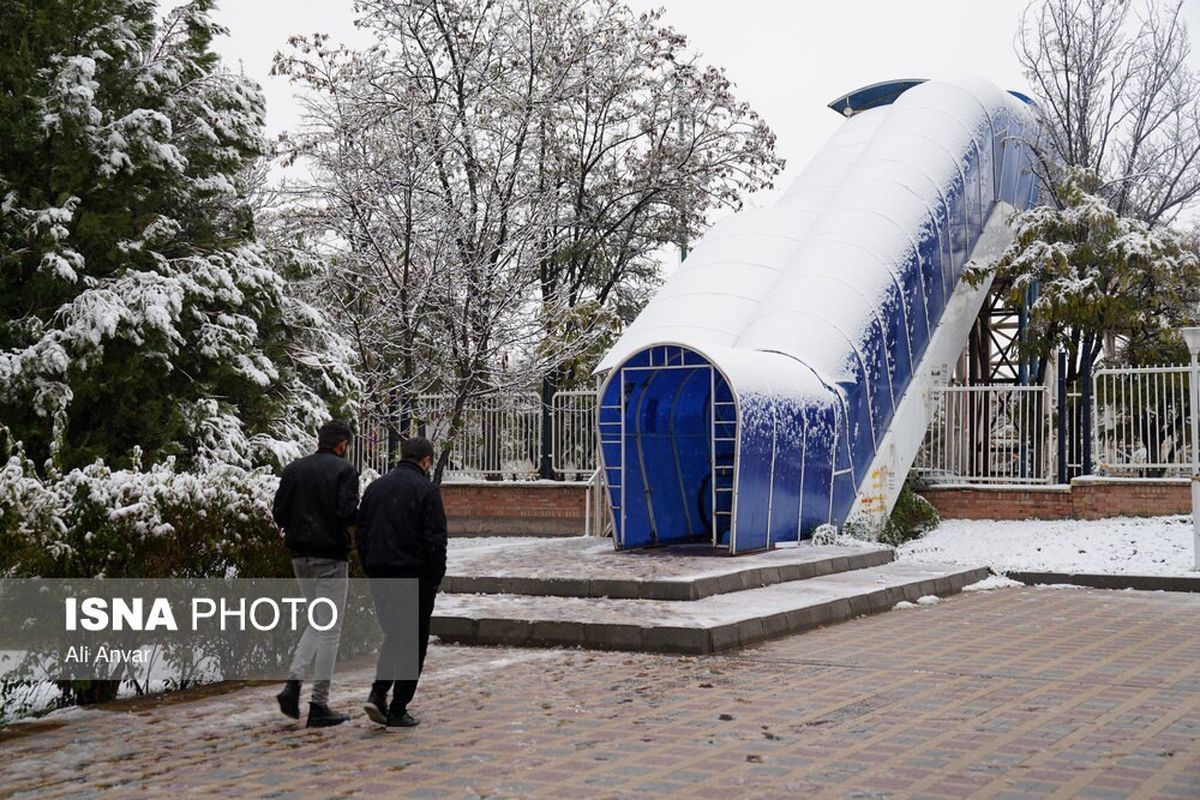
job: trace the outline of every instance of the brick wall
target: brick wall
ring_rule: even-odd
[[[1094,519],[1117,516],[1144,516],[1191,513],[1189,482],[1185,480],[1143,481],[1087,477],[1075,479],[1070,486],[992,487],[981,486],[932,488],[922,491],[944,518],[989,519]],[[443,484],[442,489],[451,535],[581,536],[585,526],[585,484],[566,482],[499,483],[473,482]]]
[[[1185,479],[1156,481],[1083,477],[1073,480],[1070,486],[1011,487],[961,486],[931,488],[920,492],[936,507],[943,518],[988,519],[1097,519],[1118,516],[1149,516],[1191,513],[1190,483]]]
[[[484,482],[444,483],[441,488],[451,535],[498,535],[559,536],[582,535],[586,525],[585,484],[568,482],[493,483]]]

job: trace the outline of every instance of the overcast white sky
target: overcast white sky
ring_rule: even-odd
[[[1023,91],[1027,89],[1013,52],[1013,38],[1027,0],[835,0],[820,3],[774,0],[626,0],[636,10],[664,7],[666,22],[688,36],[691,45],[711,63],[724,66],[743,97],[767,120],[778,136],[777,151],[789,164],[777,187],[785,188],[839,123],[840,118],[824,105],[852,89],[884,79],[978,73],[1002,86]],[[234,69],[237,65],[263,85],[268,100],[268,128],[271,135],[295,126],[299,116],[290,85],[284,79],[268,77],[272,54],[285,46],[288,35],[321,31],[349,44],[365,40],[354,27],[351,0],[223,0],[216,16],[231,30],[216,46]],[[1185,7],[1195,48],[1192,61],[1200,67],[1200,0],[1186,0]],[[751,199],[754,204],[770,203],[771,195]]]

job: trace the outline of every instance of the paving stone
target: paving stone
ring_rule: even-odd
[[[641,581],[636,583],[638,593],[637,597],[641,599],[679,601],[687,601],[717,593],[717,581],[710,579],[699,579],[694,581],[680,580],[653,580]],[[581,596],[572,594],[567,596]]]
[[[766,638],[763,623],[760,617],[743,620],[738,623],[738,636],[740,645],[744,647],[759,643]]]
[[[250,686],[222,693],[199,691],[53,715],[24,734],[0,741],[0,797],[178,796],[322,798],[346,794],[448,797],[717,797],[874,796],[944,798],[1018,796],[1194,798],[1200,796],[1200,596],[1178,593],[1055,591],[1024,588],[962,595],[913,611],[879,614],[720,654],[699,657],[642,653],[433,645],[414,708],[423,725],[409,731],[384,731],[358,716],[342,727],[314,732],[280,716],[273,700],[277,686]],[[356,711],[372,678],[371,666],[345,665],[334,677],[332,706]],[[811,606],[789,618],[813,614]]]
[[[718,578],[718,591],[721,593],[731,593],[741,591],[747,588],[743,582],[743,573],[732,573],[723,575]]]
[[[500,618],[485,618],[477,620],[476,635],[481,643],[512,645],[521,645],[529,642],[532,631],[532,622],[524,619]]]
[[[804,579],[815,575],[815,565],[811,562],[807,563],[789,564],[782,565],[778,568],[781,581],[788,581]]]
[[[712,652],[720,652],[741,647],[741,641],[737,623],[731,623],[717,626],[710,629]]]
[[[869,613],[872,609],[871,599],[869,595],[858,594],[848,599],[851,615],[856,616],[863,615]]]
[[[770,639],[777,638],[794,632],[799,632],[799,628],[793,629],[789,628],[789,622],[787,613],[772,613],[764,616],[761,620],[763,631],[763,639]]]
[[[629,598],[629,588],[632,581],[613,578],[593,578],[589,580],[588,597],[603,598]],[[635,592],[632,597],[637,597],[639,593]]]
[[[559,646],[583,646],[586,642],[585,623],[569,621],[545,620],[534,620],[530,635],[530,642],[538,646],[552,645]]]
[[[639,650],[642,642],[642,627],[634,624],[624,624],[611,623],[607,624],[587,624],[585,632],[585,646],[608,650]]]
[[[802,632],[812,628],[818,624],[817,620],[817,616],[819,612],[819,606],[805,608],[789,611],[785,613],[788,629],[794,632]]]
[[[492,575],[480,575],[476,576],[471,576],[469,592],[474,593],[498,593],[504,590],[507,582],[503,581],[500,576]]]
[[[666,626],[656,626],[643,629],[640,650],[659,653],[680,653],[697,654],[710,653],[713,649],[710,630],[696,627]]]
[[[456,641],[464,639],[473,639],[476,634],[476,621],[469,617],[460,617],[442,614],[431,620],[431,633],[448,641]]]

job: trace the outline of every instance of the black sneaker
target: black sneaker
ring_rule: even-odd
[[[390,728],[409,728],[419,726],[420,720],[412,716],[406,711],[397,712],[389,711],[386,721],[386,726]]]
[[[363,705],[363,709],[367,717],[373,722],[380,725],[387,725],[388,723],[386,696],[381,696],[372,691],[367,702]]]
[[[348,716],[332,710],[326,705],[321,705],[309,702],[310,708],[306,726],[311,728],[324,727],[330,727],[342,724],[348,720]]]
[[[284,688],[280,693],[276,695],[280,710],[283,714],[293,719],[300,719],[299,701],[301,690],[301,682],[298,680],[288,680]]]

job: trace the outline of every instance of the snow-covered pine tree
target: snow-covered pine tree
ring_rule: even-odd
[[[253,215],[246,196],[245,172],[263,155],[263,98],[256,84],[225,69],[209,45],[223,31],[211,18],[212,0],[191,0],[160,17],[154,0],[27,0],[0,8],[0,421],[38,462],[53,455],[63,469],[102,458],[119,467],[136,444],[151,462],[174,454],[185,467],[272,464],[299,453],[315,425],[332,412],[344,413],[355,385],[341,347],[315,310],[287,296],[278,252],[256,244]]]

